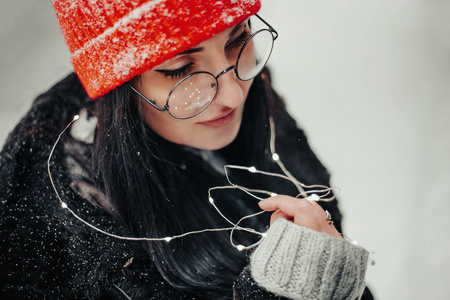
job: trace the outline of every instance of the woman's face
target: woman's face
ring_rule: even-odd
[[[240,127],[246,98],[253,80],[242,81],[237,78],[235,72],[231,70],[218,78],[218,91],[213,101],[207,109],[193,118],[183,120],[175,119],[166,111],[159,111],[139,97],[140,106],[146,123],[160,136],[172,142],[200,149],[214,150],[222,148],[231,143],[236,137]],[[235,64],[239,52],[244,42],[250,35],[247,20],[220,33],[192,48],[142,74],[140,80],[136,80],[133,84],[135,88],[149,99],[154,100],[156,105],[161,108],[165,106],[168,95],[177,82],[193,72],[206,71],[216,76],[222,71]]]

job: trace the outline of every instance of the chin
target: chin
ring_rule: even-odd
[[[198,145],[196,148],[204,150],[218,150],[223,148],[227,146],[233,142],[237,135],[237,134],[232,137],[232,138],[221,140],[222,141],[217,141],[206,143],[202,145]]]
[[[227,146],[233,142],[237,136],[239,131],[240,125],[240,121],[237,127],[235,124],[235,128],[230,129],[231,132],[224,134],[226,133],[218,133],[211,137],[206,137],[200,142],[195,145],[189,145],[192,147],[204,150],[218,150],[223,148]]]

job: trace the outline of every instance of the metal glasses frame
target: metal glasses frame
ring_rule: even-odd
[[[222,71],[216,76],[209,72],[205,71],[201,71],[190,74],[178,81],[172,89],[167,97],[165,105],[162,107],[158,107],[155,100],[150,100],[130,84],[129,83],[129,87],[139,96],[143,99],[150,105],[157,110],[162,112],[167,111],[172,118],[183,120],[192,118],[196,116],[201,113],[208,108],[215,98],[219,88],[218,78],[230,71],[234,70],[237,77],[242,81],[247,81],[252,79],[257,76],[259,72],[255,74],[255,76],[245,79],[241,78],[238,71],[239,62],[243,51],[247,45],[253,38],[254,36],[263,31],[269,31],[271,34],[273,39],[271,48],[269,54],[263,67],[267,64],[268,59],[270,58],[273,47],[273,43],[278,37],[277,31],[257,14],[255,14],[256,17],[268,27],[268,28],[261,29],[255,32],[246,40],[244,44],[241,48],[237,57],[235,65],[231,65],[231,66]],[[215,83],[211,83],[211,87],[215,87],[215,91],[214,95],[206,106],[198,112],[191,116],[187,117],[179,117],[175,116],[170,112],[169,107],[169,101],[172,94],[181,83],[193,76],[199,74],[207,74],[211,76],[215,79]]]

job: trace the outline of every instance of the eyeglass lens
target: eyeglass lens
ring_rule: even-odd
[[[268,60],[272,50],[273,44],[273,37],[271,32],[267,30],[261,30],[255,34],[243,48],[238,59],[236,70],[238,77],[242,80],[249,80],[255,77],[259,74],[266,64]]]
[[[188,118],[197,114],[204,110],[210,103],[215,96],[217,91],[217,80],[210,73],[197,73],[184,79],[174,88],[169,96],[169,111],[172,116],[176,118]]]
[[[172,90],[168,98],[169,113],[176,118],[183,119],[192,117],[200,113],[207,108],[214,98],[217,92],[218,87],[218,83],[216,79],[212,74],[205,72],[199,72],[188,76],[181,80]],[[260,73],[269,59],[273,45],[273,36],[271,32],[265,28],[256,32],[244,45],[238,56],[235,71],[239,79],[244,81],[252,79]]]

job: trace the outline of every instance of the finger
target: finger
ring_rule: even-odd
[[[321,231],[330,235],[334,237],[342,238],[342,236],[337,230],[334,225],[332,221],[327,220],[327,214],[325,210],[317,203],[314,201],[312,201],[313,205],[316,209],[315,208],[314,212],[319,223],[321,228],[320,232]]]
[[[334,237],[341,238],[343,238],[341,234],[339,232],[334,225],[335,224],[331,221],[325,220],[325,224],[322,224],[323,232],[328,234]]]
[[[282,211],[278,210],[279,211],[275,211],[271,216],[270,221],[270,225],[272,225],[276,220],[280,218],[284,218],[290,221],[293,221],[291,217],[283,213]]]
[[[276,202],[274,200],[275,197],[279,197],[280,196],[274,196],[274,197],[270,197],[263,200],[258,203],[258,204],[262,210],[269,211],[274,211],[278,210],[278,206]]]
[[[272,197],[260,202],[260,207],[265,210],[271,211],[277,209],[294,221],[298,225],[303,226],[318,231],[322,231],[322,228],[318,219],[314,211],[318,208],[311,203],[305,199],[300,199],[282,195],[277,195],[279,196]]]
[[[317,217],[317,211],[316,213],[317,208],[312,205],[307,206],[304,202],[304,205],[300,206],[296,211],[295,215],[294,216],[294,221],[297,225],[306,227],[320,232],[324,230],[321,223]],[[300,201],[304,201],[309,202],[308,200],[300,199],[298,200]]]
[[[268,198],[260,202],[260,206],[263,210],[270,211],[278,210],[271,220],[271,224],[275,220],[282,216],[287,219],[292,221],[298,225],[302,226],[321,232],[323,232],[335,237],[342,237],[335,227],[326,220],[326,213],[316,201],[311,201],[301,198],[295,198],[283,195],[276,195],[278,196]]]
[[[306,210],[314,208],[313,204],[308,201],[308,200],[290,197],[291,196],[280,195],[276,195],[278,196],[270,197],[258,203],[262,210],[271,211],[280,210],[284,213],[293,217],[298,210],[306,209]]]
[[[315,209],[314,210],[316,217],[320,224],[326,228],[330,226],[325,226],[330,224],[328,220],[327,219],[327,214],[325,210],[316,202],[318,201],[308,200]]]
[[[306,227],[317,231],[326,233],[332,236],[342,238],[342,237],[335,227],[326,220],[326,213],[316,201],[310,201],[305,199],[286,196],[282,195],[268,198],[260,203],[260,207],[265,210],[270,211],[278,210],[271,220],[271,224],[281,216],[289,220],[291,220],[298,225]]]

